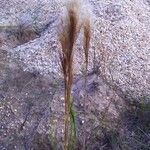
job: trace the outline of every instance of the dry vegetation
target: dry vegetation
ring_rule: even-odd
[[[85,19],[82,24],[79,22],[80,12],[78,12],[78,4],[75,2],[71,3],[70,3],[67,9],[67,20],[63,20],[62,26],[62,31],[60,34],[60,42],[62,46],[62,52],[60,52],[60,57],[61,65],[64,77],[65,89],[65,95],[64,93],[65,101],[65,129],[64,144],[64,148],[65,150],[69,149],[69,144],[70,146],[69,140],[71,143],[71,139],[69,139],[70,135],[71,135],[75,136],[72,138],[76,138],[76,130],[75,114],[73,108],[74,108],[74,104],[72,96],[72,86],[74,77],[73,76],[74,72],[73,72],[74,52],[74,46],[83,23],[84,33],[84,45],[85,63],[86,67],[85,68],[86,72],[85,75],[87,74],[88,60],[88,53],[90,45],[91,33],[90,20]],[[73,134],[69,133],[70,132],[69,129],[70,125],[73,125],[71,130],[73,130]],[[65,27],[63,27],[63,24],[65,24]],[[69,122],[73,121],[72,122],[72,123]],[[72,143],[75,144],[77,143]]]

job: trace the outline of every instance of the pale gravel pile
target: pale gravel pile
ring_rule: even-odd
[[[115,0],[111,1],[107,0],[103,0],[99,1],[95,0],[89,0],[89,3],[93,12],[93,37],[90,52],[90,62],[89,71],[91,71],[95,63],[94,56],[94,49],[96,54],[96,61],[109,82],[113,85],[117,85],[126,94],[138,100],[141,97],[145,101],[149,101],[150,87],[150,11],[149,1],[143,0],[136,0],[132,1],[128,0]],[[33,72],[35,71],[41,74],[46,75],[46,74],[55,75],[59,77],[60,73],[60,68],[59,64],[58,51],[60,47],[58,40],[58,26],[61,16],[63,7],[66,1],[26,1],[14,0],[12,1],[3,1],[1,7],[1,15],[0,24],[13,25],[19,26],[20,25],[36,27],[40,34],[37,38],[26,43],[22,44],[15,44],[15,42],[7,45],[9,41],[6,36],[5,46],[1,46],[11,52],[11,57],[17,59],[24,70]],[[82,43],[82,33],[77,43],[79,49],[76,53],[75,73],[79,74],[83,68]]]

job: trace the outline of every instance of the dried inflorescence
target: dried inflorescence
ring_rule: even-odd
[[[59,38],[62,48],[60,52],[60,57],[61,65],[63,73],[65,84],[65,129],[64,146],[65,150],[68,149],[69,141],[69,125],[70,119],[75,120],[69,117],[73,117],[72,110],[72,99],[71,92],[73,81],[73,68],[74,50],[74,46],[79,34],[81,28],[83,25],[84,33],[84,50],[85,56],[86,70],[87,72],[88,60],[88,54],[90,45],[91,33],[91,29],[90,20],[86,18],[82,18],[83,19],[81,23],[81,14],[79,3],[78,1],[73,1],[68,4],[66,12],[66,15],[61,22],[61,27],[62,31],[60,31],[59,36]]]

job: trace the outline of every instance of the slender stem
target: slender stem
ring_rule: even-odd
[[[67,92],[68,94],[68,89],[67,91],[68,87],[67,77],[65,77],[65,125],[64,138],[64,149],[67,150],[68,150],[68,142],[69,144],[68,138],[68,134],[69,128],[68,130],[69,126],[68,128],[69,120],[68,115],[69,117],[68,112],[68,99],[67,94],[68,96]]]
[[[72,83],[73,77],[72,70],[73,72],[72,65],[72,60],[70,60],[66,67],[67,73],[65,79],[65,131],[64,138],[65,140],[64,145],[64,149],[67,150],[68,150],[69,146],[68,148],[69,144],[69,129],[70,119],[70,115],[71,99],[71,95]]]
[[[86,141],[86,137],[85,128],[86,130],[85,125],[86,111],[86,100],[88,97],[86,87],[87,89],[87,71],[88,63],[85,63],[85,71],[84,76],[85,80],[84,84],[85,88],[84,94],[83,107],[84,123],[83,127],[84,129],[83,142],[83,150],[85,150]]]

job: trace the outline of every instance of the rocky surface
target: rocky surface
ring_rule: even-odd
[[[58,150],[62,148],[64,122],[63,118],[64,112],[63,91],[64,89],[62,76],[59,64],[58,52],[61,47],[58,38],[58,30],[60,21],[64,12],[65,1],[57,0],[45,0],[41,1],[31,0],[23,1],[25,0],[0,0],[0,89],[0,149],[15,149],[20,150],[36,149],[47,150],[59,143]],[[125,137],[125,142],[128,142],[128,147],[121,147],[124,149],[148,148],[147,144],[149,140],[149,132],[142,134],[141,138],[146,139],[144,144],[135,145],[133,129],[128,127],[131,123],[129,125],[120,119],[125,110],[126,102],[134,101],[146,104],[150,102],[150,12],[150,2],[146,0],[88,0],[83,3],[83,10],[92,9],[86,14],[90,14],[93,24],[92,39],[89,57],[88,80],[88,84],[86,88],[88,95],[86,99],[86,118],[84,119],[84,111],[83,106],[85,85],[84,84],[84,78],[82,74],[84,66],[82,30],[76,43],[75,58],[75,76],[73,88],[73,93],[77,115],[78,137],[80,147],[83,139],[82,133],[86,132],[88,149],[92,149],[101,147],[105,149],[111,149],[109,145],[114,144],[109,141],[112,137],[108,134],[117,130],[121,135],[126,133],[128,140]],[[84,18],[84,10],[80,15]],[[140,120],[135,116],[136,120],[133,124]],[[118,150],[118,145],[112,146]],[[86,131],[85,130],[84,124],[86,124]],[[104,138],[104,142],[100,140]]]
[[[97,49],[97,50],[101,51],[102,55],[103,55],[100,60],[105,71],[104,71],[108,79],[119,87],[128,95],[134,99],[141,101],[145,98],[144,102],[149,101],[150,83],[150,52],[149,48],[150,44],[150,29],[149,25],[150,19],[150,9],[149,4],[145,1],[141,1],[135,0],[137,1],[129,1],[99,2],[96,6],[100,6],[99,10],[98,18],[96,22],[96,26],[95,39],[96,39],[94,45]],[[98,47],[95,46],[96,44]]]
[[[42,76],[39,74],[27,72],[22,70],[19,65],[12,61],[11,60],[11,65],[7,57],[7,53],[5,51],[1,53],[0,62],[1,67],[0,102],[0,149],[18,149],[16,150],[25,149],[34,149],[45,150],[56,147],[61,150],[63,145],[64,121],[64,91],[63,80],[55,78],[50,78],[50,76]],[[85,113],[83,107],[84,105],[84,94],[85,86],[84,77],[77,77],[74,82],[73,91],[73,95],[75,103],[75,109],[77,116],[76,120],[79,143],[82,145],[83,133],[86,132],[87,138],[87,144],[89,148],[94,146],[96,141],[91,145],[90,140],[95,133],[94,129],[100,129],[100,133],[96,136],[104,136],[104,134],[101,130],[101,128],[106,128],[106,130],[110,131],[117,128],[118,124],[117,124],[120,113],[124,103],[121,97],[106,84],[104,80],[99,77],[96,73],[91,73],[88,77],[88,81],[87,88],[88,96],[86,99],[86,107]],[[87,116],[84,118],[84,112]],[[83,129],[86,127],[86,130]],[[90,131],[93,129],[93,132]]]
[[[136,0],[132,1],[127,0],[123,1],[117,0],[112,1],[106,0],[100,1],[90,0],[83,5],[89,4],[92,10],[93,28],[93,36],[90,53],[90,61],[89,70],[92,70],[93,66],[93,60],[95,59],[100,64],[99,66],[109,81],[122,89],[129,97],[140,101],[143,99],[148,102],[149,101],[150,85],[150,49],[149,51],[150,43],[150,29],[149,25],[150,21],[150,10],[149,1],[144,0],[140,1]],[[17,27],[14,32],[22,32],[21,36],[12,32],[9,32],[9,36],[3,33],[2,38],[3,39],[2,48],[6,49],[17,59],[24,69],[31,72],[36,71],[42,74],[49,74],[60,75],[60,70],[58,54],[58,50],[61,48],[58,39],[58,25],[62,16],[62,12],[65,1],[44,1],[32,1],[27,2],[21,1],[3,1],[1,7],[1,15],[0,24],[8,27]],[[78,41],[75,60],[75,73],[78,74],[83,69],[83,65],[82,44],[82,32]],[[94,58],[94,50],[96,54]],[[82,14],[84,18],[84,14]]]

